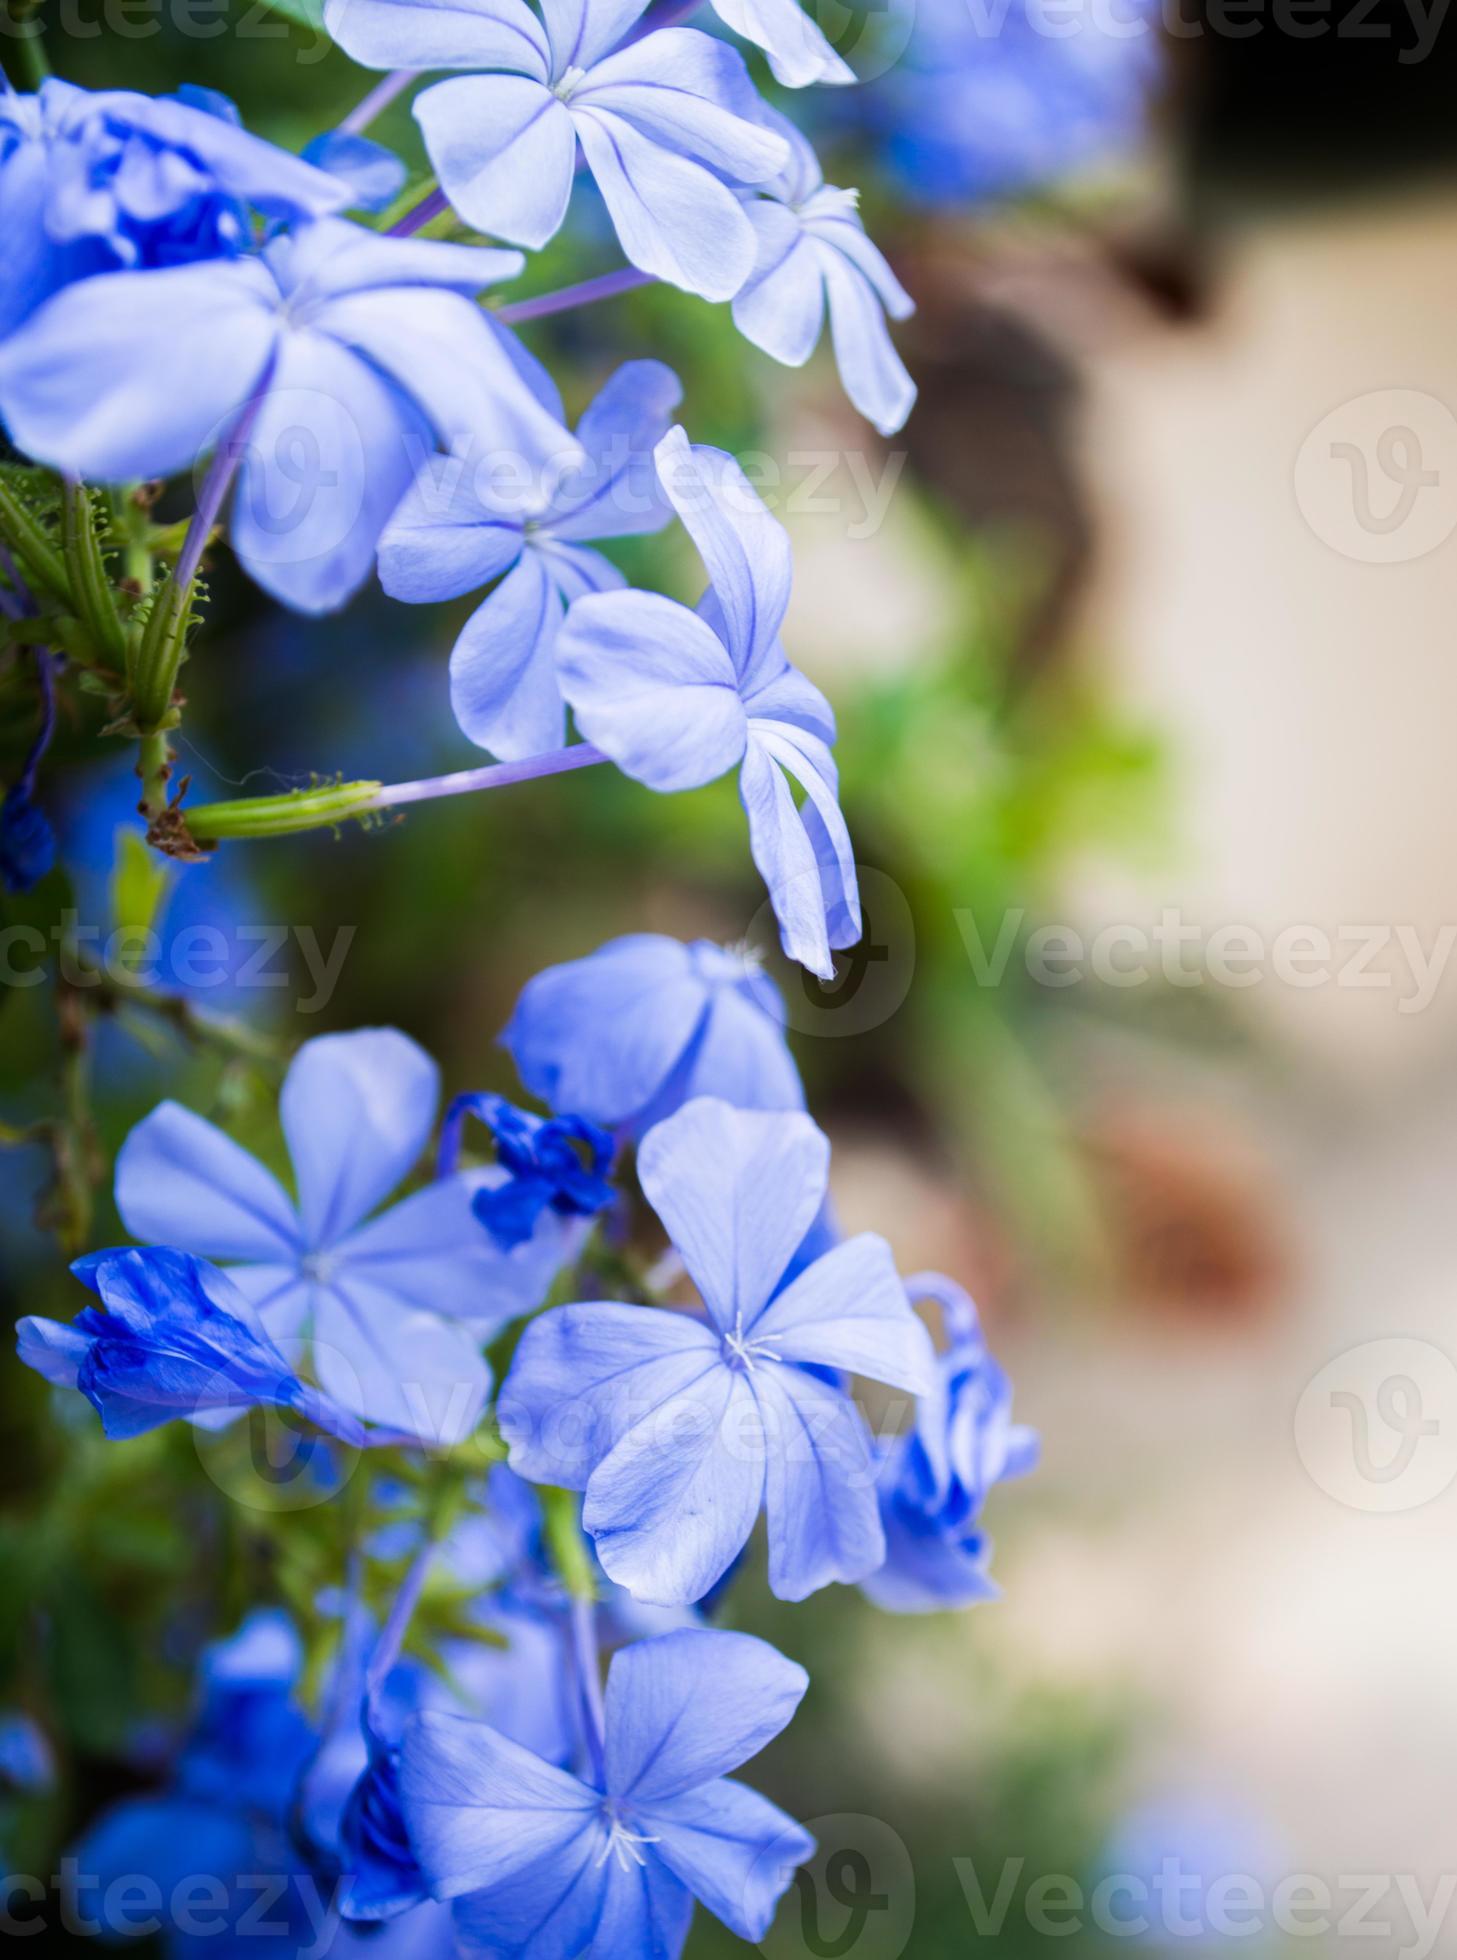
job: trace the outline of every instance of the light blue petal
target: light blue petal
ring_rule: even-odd
[[[579,140],[627,259],[641,270],[713,302],[731,299],[752,269],[756,240],[738,198],[708,169],[661,146],[621,116],[585,102],[571,111]]]
[[[663,485],[707,567],[741,689],[752,692],[784,664],[778,638],[790,597],[792,563],[788,537],[782,525],[770,514],[734,458],[721,450],[689,443],[681,426],[672,430],[657,447],[656,460]]]
[[[504,1881],[466,1894],[455,1907],[454,1925],[461,1952],[485,1960],[573,1960],[593,1952],[615,1860],[597,1862],[608,1833],[599,1822],[580,1823],[574,1835]]]
[[[525,259],[517,251],[379,233],[348,221],[327,218],[277,237],[266,246],[263,256],[291,301],[293,313],[314,319],[320,305],[348,295],[403,287],[441,288],[472,300],[482,289],[520,274]]]
[[[457,1324],[427,1312],[406,1312],[391,1289],[375,1286],[358,1270],[345,1266],[331,1283],[314,1289],[312,1360],[318,1381],[328,1396],[362,1420],[417,1437],[439,1449],[464,1441],[478,1425],[492,1379],[474,1338]]]
[[[644,1826],[658,1838],[655,1853],[717,1918],[744,1940],[757,1943],[765,1939],[780,1899],[793,1880],[795,1868],[814,1856],[814,1839],[766,1797],[725,1777],[643,1810]]]
[[[649,0],[542,0],[542,10],[552,51],[554,77],[560,78],[570,68],[589,69],[617,46],[644,13]]]
[[[504,1174],[493,1171],[440,1178],[395,1204],[341,1241],[333,1252],[336,1272],[365,1279],[373,1288],[394,1298],[400,1311],[427,1311],[471,1324],[472,1330],[490,1332],[540,1304],[570,1249],[563,1219],[545,1211],[531,1236],[507,1253],[498,1248],[470,1209],[473,1192]]]
[[[595,1466],[630,1425],[720,1364],[720,1341],[704,1324],[678,1312],[607,1302],[596,1302],[551,1309],[526,1325],[498,1399],[497,1420],[510,1450],[511,1469],[531,1481],[583,1489]]]
[[[855,944],[861,936],[862,922],[854,851],[837,799],[838,781],[835,763],[826,743],[797,722],[773,722],[757,717],[751,722],[751,741],[763,747],[772,760],[806,793],[800,816],[818,866],[829,946],[838,950]],[[785,704],[812,720],[807,702]]]
[[[426,1712],[410,1722],[403,1739],[400,1768],[401,1801],[414,1851],[436,1897],[449,1899],[503,1883],[545,1858],[570,1863],[576,1841],[595,1826],[601,1795],[484,1724],[449,1714]]]
[[[915,402],[917,389],[893,345],[879,298],[865,277],[851,264],[831,251],[822,253],[822,267],[828,299],[832,337],[841,378],[849,399],[883,436],[893,435],[903,426]]]
[[[230,538],[235,554],[256,583],[295,610],[315,615],[339,608],[372,572],[380,531],[409,486],[430,439],[429,428],[413,403],[370,365],[325,335],[306,330],[285,334],[269,392],[248,434],[246,453],[233,503]]]
[[[623,573],[600,553],[587,547],[565,544],[539,531],[533,541],[533,546],[559,595],[568,605],[587,594],[623,590],[627,582]]]
[[[793,367],[804,365],[818,342],[824,323],[825,291],[818,255],[803,235],[798,217],[783,205],[761,197],[746,204],[746,213],[759,241],[754,270],[732,303],[734,325],[747,339],[781,363]]]
[[[729,181],[746,184],[768,180],[785,167],[789,154],[784,138],[757,119],[759,105],[740,54],[723,41],[689,27],[656,30],[594,66],[572,97],[572,104],[626,119],[639,133],[678,155],[695,158]]]
[[[639,1151],[638,1172],[642,1188],[681,1256],[719,1330],[749,1332],[819,1209],[828,1181],[829,1145],[808,1116],[796,1111],[770,1112],[737,1109],[706,1096],[690,1103],[648,1132]]]
[[[382,1201],[422,1157],[439,1101],[439,1070],[418,1044],[394,1029],[366,1029],[314,1038],[301,1047],[290,1066],[280,1096],[280,1116],[293,1163],[305,1236],[309,1247],[323,1249],[336,1243]]]
[[[152,140],[150,144],[130,143],[121,168],[124,175],[128,161],[200,164],[215,186],[271,217],[320,216],[338,212],[353,200],[353,187],[335,168],[312,157],[299,157],[241,128],[237,113],[219,114],[180,98],[120,95],[121,115]],[[178,207],[168,198],[155,213],[136,211],[137,216],[165,216]],[[164,146],[160,158],[153,145]]]
[[[853,853],[833,791],[833,764],[824,745],[785,724],[754,722],[740,777],[740,791],[749,824],[751,853],[768,887],[786,954],[827,980],[834,973],[831,949],[856,943],[862,931]],[[784,770],[791,767],[807,794],[804,814],[796,805]],[[828,783],[821,770],[831,771]]]
[[[384,529],[379,546],[379,579],[390,597],[414,604],[455,598],[480,589],[510,568],[522,551],[523,525],[487,512],[473,492],[469,457],[430,455]]]
[[[689,610],[659,595],[634,591],[589,596],[572,605],[557,641],[558,680],[584,737],[602,749],[626,774],[660,792],[699,787],[725,773],[744,753],[746,722],[729,653],[715,634]]]
[[[759,1637],[711,1629],[684,1629],[622,1649],[611,1662],[605,1694],[607,1787],[611,1794],[656,1807],[727,1774],[758,1754],[791,1720],[810,1683],[806,1671]],[[678,1874],[691,1886],[693,1879],[681,1869]]]
[[[913,315],[916,305],[866,231],[851,201],[859,194],[828,185],[807,202],[800,218],[807,234],[826,243],[863,275],[891,318],[901,321]]]
[[[818,769],[832,791],[837,787],[837,777],[832,757],[826,752],[836,740],[836,724],[833,710],[822,691],[786,661],[779,671],[745,698],[745,710],[755,721],[789,724],[780,733],[789,737],[794,730],[813,736],[821,746],[812,751]]]
[[[533,249],[541,249],[561,228],[572,193],[576,143],[572,120],[562,102],[538,80],[516,75],[495,74],[453,78],[425,90],[413,106],[433,167],[452,206],[471,226]]]
[[[257,262],[213,263],[134,273],[116,272],[69,286],[47,301],[0,349],[0,413],[16,445],[38,461],[101,482],[166,476],[198,463],[260,383],[272,357],[278,333],[277,292]]]
[[[502,1038],[526,1088],[551,1108],[575,1112],[610,1129],[626,1123],[651,1104],[694,1035],[706,1008],[707,990],[694,970],[691,953],[678,940],[642,933],[613,940],[588,957],[546,969],[526,984]]]
[[[179,1246],[209,1258],[295,1264],[301,1239],[295,1209],[277,1179],[249,1153],[201,1116],[171,1101],[164,1101],[130,1132],[117,1156],[114,1201],[128,1232],[138,1240]]]
[[[882,1564],[886,1552],[876,1493],[876,1466],[863,1416],[848,1395],[795,1366],[770,1364],[758,1371],[758,1388],[770,1441],[766,1497],[768,1520],[770,1588],[778,1598],[796,1603],[831,1582],[854,1584]]]
[[[661,528],[670,518],[652,456],[682,398],[682,385],[674,372],[660,361],[643,360],[626,363],[610,378],[582,416],[575,433],[589,459],[580,484],[565,483],[547,523],[552,538],[582,540],[645,534]]]
[[[929,1333],[911,1306],[887,1242],[868,1232],[844,1242],[811,1265],[776,1298],[753,1326],[755,1336],[771,1342],[780,1359],[844,1370],[920,1395],[930,1394],[936,1378],[935,1355]]]
[[[565,736],[565,709],[556,676],[555,649],[565,608],[539,553],[527,548],[514,568],[470,617],[455,644],[450,661],[450,699],[458,725],[471,741],[504,760],[520,760],[561,746]]]
[[[649,1398],[587,1482],[582,1518],[606,1574],[640,1601],[665,1606],[689,1604],[703,1597],[731,1565],[747,1541],[763,1503],[765,1482],[764,1441],[758,1406],[747,1376],[716,1355],[690,1380],[663,1384],[670,1391]]]
[[[522,0],[325,0],[325,23],[332,39],[361,65],[384,69],[501,68],[547,80],[550,57],[543,27]]]
[[[380,212],[390,204],[404,185],[407,171],[402,160],[385,146],[364,136],[333,129],[313,139],[303,153],[305,161],[345,182],[349,190],[348,202],[360,209]]]
[[[804,1098],[798,1070],[785,1042],[782,1026],[782,1005],[776,1017],[738,986],[715,987],[705,1025],[692,1054],[683,1090],[684,1102],[697,1097],[719,1097],[741,1108],[785,1110],[802,1109]]]
[[[855,73],[834,50],[817,24],[796,0],[713,0],[714,11],[733,31],[765,51],[776,79],[785,87],[798,88],[816,84],[851,84],[857,81]]]
[[[37,1316],[24,1316],[16,1323],[17,1353],[19,1360],[55,1386],[76,1388],[79,1368],[91,1350],[91,1337],[67,1324]]]

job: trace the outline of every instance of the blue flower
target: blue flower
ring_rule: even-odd
[[[655,451],[662,484],[707,565],[712,584],[695,612],[658,594],[632,591],[589,595],[574,602],[558,640],[559,681],[583,734],[633,778],[662,793],[698,787],[738,765],[753,857],[769,888],[786,953],[826,979],[833,974],[832,949],[856,944],[862,930],[854,857],[837,798],[833,714],[820,692],[789,663],[779,639],[792,581],[789,542],[732,457],[717,449],[689,445],[682,428],[674,428]],[[791,777],[806,794],[803,809],[795,805]]]
[[[797,88],[813,84],[853,84],[858,80],[854,71],[835,51],[813,18],[794,0],[711,0],[713,10],[726,25],[766,53],[774,77],[786,87]]]
[[[642,270],[712,300],[729,299],[752,269],[755,241],[737,199],[724,180],[750,184],[769,178],[785,163],[784,141],[757,121],[758,101],[739,53],[696,29],[663,29],[618,47],[648,5],[646,0],[544,0],[544,22],[521,0],[476,0],[468,9],[439,0],[326,0],[325,19],[333,39],[366,67],[485,70],[437,82],[417,97],[413,108],[433,167],[452,206],[475,229],[535,249],[545,246],[564,221],[572,194],[579,142],[629,261]]]
[[[887,1550],[885,1564],[861,1583],[868,1596],[883,1609],[903,1613],[945,1610],[997,1596],[988,1572],[990,1545],[978,1527],[984,1502],[994,1483],[1030,1472],[1038,1457],[1037,1433],[1011,1421],[1012,1386],[986,1348],[972,1303],[962,1289],[940,1275],[923,1275],[907,1283],[912,1295],[941,1301],[951,1341],[939,1360],[934,1388],[920,1403],[914,1428],[890,1446],[881,1469],[880,1505]]]
[[[695,1897],[744,1940],[762,1941],[794,1867],[813,1855],[813,1840],[778,1808],[728,1775],[786,1727],[807,1686],[805,1671],[753,1636],[689,1629],[633,1645],[612,1659],[605,1694],[605,1741],[601,1765],[587,1782],[543,1760],[487,1726],[444,1715],[424,1715],[409,1727],[403,1746],[401,1792],[410,1837],[436,1897],[454,1899],[457,1931],[465,1951],[499,1960],[573,1960],[586,1953],[676,1960],[686,1937]]]
[[[623,586],[618,569],[582,541],[659,530],[670,516],[651,459],[682,393],[673,371],[656,361],[635,361],[618,369],[583,416],[576,433],[587,462],[552,485],[499,484],[467,458],[428,459],[382,535],[379,550],[380,581],[391,596],[414,603],[454,598],[507,574],[473,614],[455,644],[450,663],[451,697],[457,721],[470,740],[506,759],[521,759],[563,744],[566,714],[555,674],[555,643],[567,604],[580,594]],[[557,422],[563,418],[561,402],[544,370],[539,385]]]
[[[498,1164],[507,1174],[505,1181],[476,1190],[472,1203],[474,1213],[499,1248],[507,1253],[531,1239],[544,1210],[565,1218],[589,1218],[614,1203],[614,1189],[603,1175],[613,1156],[612,1138],[595,1125],[574,1114],[545,1119],[518,1108],[499,1095],[474,1093],[456,1097],[446,1118],[441,1159],[453,1169],[460,1131],[467,1117],[474,1116],[490,1130],[496,1142]]]
[[[563,1254],[560,1221],[547,1216],[529,1243],[508,1255],[494,1248],[471,1211],[471,1198],[500,1172],[441,1178],[374,1217],[376,1207],[408,1175],[425,1150],[439,1101],[439,1071],[419,1047],[398,1031],[374,1029],[314,1038],[299,1049],[283,1085],[280,1114],[294,1169],[298,1204],[260,1163],[205,1119],[166,1101],[131,1132],[118,1156],[115,1200],[126,1227],[138,1238],[177,1243],[225,1263],[274,1338],[310,1336],[315,1377],[333,1397],[362,1418],[438,1441],[455,1441],[475,1427],[490,1383],[480,1341],[543,1298]]]
[[[214,1426],[248,1408],[267,1405],[288,1409],[346,1442],[363,1444],[364,1432],[330,1397],[303,1384],[265,1333],[250,1303],[226,1276],[203,1261],[165,1246],[143,1250],[116,1248],[75,1262],[72,1270],[101,1296],[106,1312],[86,1307],[71,1325],[31,1316],[17,1323],[19,1358],[53,1383],[78,1389],[96,1408],[109,1438],[131,1438],[183,1416]]]
[[[6,793],[0,805],[0,884],[11,893],[26,893],[52,869],[56,855],[56,842],[53,829],[46,815],[34,802],[28,789],[22,784],[16,784]]]
[[[858,192],[826,186],[813,148],[786,118],[765,110],[791,147],[789,167],[745,204],[759,244],[754,270],[733,301],[734,324],[755,345],[789,367],[803,366],[820,340],[827,306],[836,360],[847,395],[881,434],[889,436],[903,427],[918,393],[891,340],[885,315],[903,321],[915,306],[864,229],[856,208]]]
[[[355,200],[349,182],[244,131],[230,102],[205,90],[184,89],[175,97],[153,98],[119,89],[94,93],[48,78],[35,96],[0,92],[0,209],[5,212],[7,275],[0,301],[0,337],[9,332],[55,291],[75,280],[108,270],[156,267],[235,255],[252,247],[252,210],[277,220],[334,214]]]
[[[40,462],[101,482],[167,476],[227,441],[242,457],[229,535],[239,560],[264,588],[298,610],[317,614],[342,604],[368,575],[381,531],[437,436],[519,456],[576,458],[576,444],[540,403],[473,300],[482,287],[520,271],[520,253],[378,236],[339,219],[324,219],[271,242],[258,258],[105,275],[105,285],[86,279],[58,293],[0,348],[0,407],[15,442]]]
[[[608,1575],[648,1603],[677,1604],[703,1598],[745,1545],[761,1508],[768,1508],[769,1584],[778,1597],[797,1601],[831,1581],[858,1582],[882,1562],[885,1548],[876,1500],[874,1459],[864,1419],[850,1396],[822,1371],[846,1370],[921,1395],[934,1385],[934,1357],[928,1333],[911,1309],[885,1241],[867,1233],[836,1246],[781,1289],[781,1277],[821,1208],[827,1186],[828,1143],[805,1114],[745,1112],[705,1097],[689,1104],[646,1136],[637,1160],[640,1182],[703,1298],[704,1316],[609,1302],[557,1307],[527,1325],[498,1401],[498,1419],[518,1475],[586,1492],[582,1519]]]
[[[700,941],[687,945],[666,936],[643,934],[615,939],[585,958],[551,967],[527,982],[502,1037],[525,1086],[551,1108],[574,1110],[609,1128],[639,1135],[695,1096],[714,1096],[743,1108],[792,1109],[803,1107],[802,1086],[783,1036],[783,1007],[777,990],[748,953]]]
[[[48,1790],[53,1786],[55,1766],[50,1744],[43,1733],[29,1717],[15,1712],[0,1713],[0,1787],[32,1794]]]

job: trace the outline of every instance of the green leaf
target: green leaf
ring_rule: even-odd
[[[117,832],[116,851],[109,888],[112,923],[117,930],[141,938],[153,928],[170,881],[169,868],[150,851],[140,829],[124,828]]]

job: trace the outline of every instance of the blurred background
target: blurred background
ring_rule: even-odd
[[[922,394],[904,436],[880,445],[843,401],[827,351],[796,375],[740,342],[724,309],[650,291],[532,330],[575,414],[619,360],[652,351],[679,369],[693,436],[750,454],[797,547],[788,648],[837,704],[846,808],[867,894],[867,939],[827,988],[771,959],[814,1111],[831,1134],[843,1224],[886,1232],[905,1271],[938,1266],[971,1286],[1045,1459],[989,1509],[1002,1599],[963,1615],[901,1621],[837,1590],[789,1613],[746,1588],[738,1617],[811,1664],[815,1693],[755,1779],[821,1835],[827,1883],[787,1901],[766,1954],[924,1955],[1220,1945],[1212,1881],[1243,1874],[1264,1888],[1243,1949],[1457,1954],[1453,1753],[1457,1735],[1457,1173],[1456,778],[1457,256],[1452,37],[1442,5],[1240,0],[1088,3],[892,0],[863,13],[826,0],[817,16],[866,83],[793,103],[920,305],[899,340]],[[131,835],[131,755],[76,717],[42,786],[69,868],[3,908],[3,925],[216,925],[229,948],[214,984],[179,989],[165,1013],[92,989],[9,984],[0,1007],[1,1139],[49,1128],[0,1157],[0,1290],[9,1313],[75,1311],[56,1241],[111,1242],[109,1163],[128,1126],[167,1093],[274,1153],[270,1107],[287,1045],[320,1030],[394,1022],[436,1053],[451,1087],[515,1087],[494,1039],[528,976],[629,930],[773,943],[731,782],[664,804],[608,770],[431,806],[397,827],[222,850],[210,863],[155,872]],[[238,1581],[171,1444],[106,1449],[13,1364],[0,1378],[0,1703],[39,1715],[65,1767],[49,1794],[0,1798],[0,1833],[12,1868],[45,1871],[105,1799],[148,1780],[138,1719],[175,1720],[198,1638],[229,1630]],[[417,776],[476,757],[449,720],[444,665],[465,608],[407,609],[368,592],[336,620],[305,624],[275,609],[218,554],[211,621],[189,667],[182,764],[203,798],[345,775]],[[259,39],[119,32],[112,14],[74,8],[51,53],[69,80],[219,86],[265,134],[299,146],[367,85],[293,7]],[[1169,1858],[1207,1881],[1140,1931],[1067,1915],[1035,1882],[1158,1873]],[[604,268],[612,250],[591,210],[529,269],[523,294]],[[291,941],[248,986],[239,928],[306,926],[335,968],[321,984]],[[624,568],[695,598],[696,564],[678,536],[624,550]],[[690,1955],[742,1950],[699,1915]],[[403,106],[375,132],[419,163]]]

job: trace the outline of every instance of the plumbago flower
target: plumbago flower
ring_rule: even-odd
[[[939,1357],[934,1388],[919,1404],[914,1427],[885,1452],[880,1479],[880,1506],[887,1547],[886,1563],[862,1582],[864,1592],[885,1611],[928,1612],[968,1605],[998,1595],[987,1569],[992,1547],[978,1526],[985,1499],[995,1483],[1025,1474],[1035,1466],[1040,1448],[1036,1432],[1011,1420],[1012,1384],[987,1349],[973,1303],[963,1289],[941,1275],[927,1274],[907,1282],[910,1294],[939,1301],[950,1338],[946,1352]]]
[[[451,699],[457,722],[472,742],[507,760],[522,759],[563,744],[566,714],[556,676],[555,643],[568,604],[583,593],[624,586],[623,575],[586,541],[659,531],[671,516],[653,471],[652,454],[683,394],[677,376],[659,361],[628,362],[615,373],[585,412],[575,434],[586,459],[582,468],[524,484],[515,473],[504,483],[456,458],[429,458],[380,538],[379,571],[382,587],[393,597],[415,603],[456,598],[506,574],[465,625],[450,657]],[[543,369],[538,387],[555,422],[563,421],[561,400]]]
[[[96,1408],[108,1438],[130,1438],[182,1417],[212,1428],[249,1408],[266,1405],[289,1409],[341,1440],[361,1446],[366,1438],[359,1424],[328,1396],[303,1384],[265,1332],[246,1296],[222,1273],[190,1255],[165,1248],[107,1250],[75,1262],[71,1270],[102,1299],[104,1313],[88,1307],[69,1325],[29,1315],[17,1324],[19,1358],[54,1384],[78,1389]]]
[[[874,1461],[864,1419],[846,1391],[815,1370],[845,1370],[921,1395],[934,1386],[934,1356],[926,1329],[912,1311],[884,1240],[867,1233],[838,1245],[781,1286],[783,1275],[820,1211],[827,1187],[828,1143],[804,1114],[744,1112],[707,1098],[691,1102],[645,1137],[638,1158],[639,1181],[703,1299],[703,1318],[664,1309],[602,1302],[552,1309],[527,1325],[498,1401],[497,1418],[519,1476],[586,1492],[582,1519],[607,1574],[642,1600],[670,1605],[700,1599],[742,1551],[761,1509],[767,1508],[770,1588],[782,1599],[799,1600],[831,1581],[857,1582],[883,1562],[885,1545],[876,1502]]]
[[[504,1181],[478,1189],[472,1202],[474,1212],[498,1247],[507,1252],[530,1239],[544,1210],[565,1218],[589,1218],[614,1203],[615,1191],[604,1175],[613,1159],[613,1140],[598,1127],[573,1114],[545,1119],[514,1106],[498,1094],[471,1093],[455,1098],[443,1127],[441,1169],[454,1169],[462,1126],[473,1116],[491,1131]]]
[[[482,287],[518,273],[520,253],[376,235],[343,220],[323,219],[270,242],[259,257],[101,276],[66,286],[0,347],[0,410],[16,443],[39,462],[97,481],[128,481],[172,474],[215,446],[242,459],[229,536],[238,557],[258,583],[299,611],[320,612],[341,605],[369,574],[381,531],[436,437],[510,455],[578,458],[578,447],[537,396],[473,300]]]
[[[592,1764],[580,1777],[554,1766],[485,1725],[443,1715],[423,1715],[405,1733],[400,1774],[401,1806],[411,1842],[436,1898],[454,1899],[456,1931],[466,1952],[503,1960],[572,1960],[587,1953],[676,1960],[685,1942],[695,1897],[745,1941],[762,1940],[795,1867],[813,1855],[814,1840],[767,1799],[727,1776],[787,1726],[807,1686],[805,1671],[751,1635],[686,1629],[638,1643],[611,1661]]]
[[[820,340],[827,307],[838,370],[849,399],[883,436],[898,432],[908,417],[918,392],[892,343],[885,316],[901,321],[914,313],[914,304],[865,230],[857,211],[858,192],[826,185],[813,147],[787,119],[766,108],[763,113],[783,135],[791,153],[788,167],[745,204],[759,244],[754,269],[732,303],[735,324],[748,340],[788,367],[803,366]]]
[[[274,1338],[310,1338],[315,1376],[355,1416],[438,1442],[454,1442],[475,1427],[491,1382],[480,1342],[541,1300],[565,1254],[561,1220],[548,1210],[526,1242],[507,1254],[493,1244],[471,1210],[475,1192],[505,1175],[494,1171],[440,1178],[375,1216],[376,1207],[409,1174],[426,1148],[439,1100],[439,1070],[420,1048],[397,1030],[375,1029],[314,1038],[299,1049],[283,1084],[279,1111],[295,1174],[297,1204],[264,1166],[209,1122],[175,1103],[164,1102],[130,1133],[118,1157],[115,1201],[127,1229],[140,1239],[168,1241],[224,1263]]]
[[[769,889],[786,954],[826,979],[834,974],[832,950],[856,944],[861,920],[853,851],[837,799],[833,713],[821,693],[790,664],[778,637],[789,599],[791,564],[788,538],[729,454],[689,442],[681,428],[674,428],[654,452],[665,491],[694,541],[713,581],[695,612],[661,595],[636,590],[588,595],[573,604],[557,643],[561,687],[583,734],[631,777],[662,793],[705,785],[737,765],[754,860]],[[802,809],[793,800],[791,777],[805,793]]]
[[[368,67],[484,70],[435,83],[417,98],[412,108],[445,196],[466,222],[487,234],[539,250],[563,224],[572,193],[579,144],[631,264],[709,300],[728,300],[748,276],[754,260],[754,236],[730,185],[767,181],[786,164],[784,140],[757,120],[761,107],[739,53],[695,29],[662,29],[622,45],[649,0],[543,0],[542,19],[520,0],[475,0],[468,7],[437,0],[325,0],[326,26],[345,51]]]
[[[501,1039],[526,1087],[552,1109],[576,1111],[610,1129],[639,1136],[695,1096],[714,1096],[742,1108],[797,1109],[803,1106],[803,1091],[783,1034],[784,1008],[777,990],[748,952],[699,941],[689,944],[661,935],[637,934],[610,941],[588,957],[546,969],[526,984]]]
[[[0,293],[0,337],[12,330],[52,293],[79,278],[114,269],[156,267],[239,255],[253,244],[252,212],[288,221],[334,214],[357,201],[351,183],[244,131],[226,97],[187,86],[174,97],[154,98],[120,89],[93,93],[52,77],[32,96],[0,91],[0,206],[6,226],[6,279]]]

